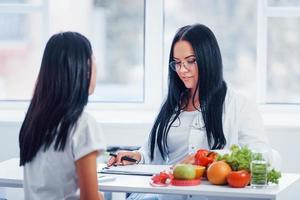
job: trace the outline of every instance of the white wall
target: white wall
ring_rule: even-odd
[[[14,157],[19,157],[18,139],[18,135],[20,126],[20,123],[12,122],[0,122],[0,162],[7,159]]]
[[[266,127],[266,131],[269,137],[271,144],[274,149],[278,150],[281,155],[283,162],[282,171],[292,173],[300,173],[300,160],[296,158],[300,152],[300,147],[299,143],[300,139],[300,127],[290,127]],[[125,123],[121,124],[111,123],[105,123],[101,124],[106,136],[106,138],[108,145],[119,145],[134,146],[141,145],[147,138],[149,132],[151,128],[151,124],[145,124],[141,123],[137,124],[131,124]],[[20,126],[20,122],[0,122],[0,162],[7,159],[14,157],[18,157],[19,153],[18,146],[18,133]]]

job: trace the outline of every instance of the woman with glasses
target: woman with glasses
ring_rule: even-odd
[[[228,87],[223,77],[223,68],[220,50],[216,39],[212,31],[206,26],[198,24],[181,27],[178,31],[173,40],[170,52],[169,61],[169,76],[168,93],[166,101],[164,102],[152,128],[149,139],[142,148],[135,152],[131,152],[125,151],[119,152],[117,157],[112,157],[109,162],[109,165],[116,164],[129,164],[129,161],[122,161],[122,157],[126,155],[134,158],[141,163],[160,164],[193,163],[195,152],[198,148],[213,149],[228,149],[231,145],[236,144],[242,146],[247,145],[251,148],[262,148],[271,151],[264,129],[263,123],[260,115],[254,103],[251,102]],[[173,196],[159,195],[160,199],[177,199],[188,198],[183,196]],[[135,198],[133,194],[131,199],[148,199],[146,194]]]

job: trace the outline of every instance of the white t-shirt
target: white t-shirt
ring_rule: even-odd
[[[197,111],[193,111],[189,112],[181,112],[177,119],[174,122],[169,130],[168,139],[169,154],[168,161],[166,161],[166,164],[174,164],[179,162],[183,159],[186,154],[180,156],[181,152],[189,152],[189,144],[185,145],[182,145],[187,142],[189,142],[190,144],[192,138],[190,137],[192,133],[193,135],[192,129],[194,129],[193,124],[194,118],[200,113]],[[204,134],[202,134],[197,134],[197,136],[200,136]],[[186,133],[188,134],[183,134]]]
[[[80,193],[77,178],[75,162],[82,157],[94,151],[100,151],[106,148],[104,141],[103,133],[95,119],[87,113],[83,112],[78,121],[75,127],[68,138],[64,151],[54,151],[53,144],[50,147],[46,152],[40,150],[32,162],[24,164],[24,184],[25,200],[79,200],[80,198]]]

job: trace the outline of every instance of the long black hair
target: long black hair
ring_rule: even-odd
[[[42,61],[33,96],[24,121],[21,127],[19,136],[20,158],[20,164],[21,166],[33,160],[39,150],[46,151],[53,142],[55,151],[63,151],[65,147],[68,136],[71,130],[75,125],[84,108],[88,101],[90,78],[91,80],[92,50],[91,45],[88,39],[79,33],[73,32],[64,32],[53,35],[46,44],[43,56]]]
[[[174,45],[179,41],[186,41],[190,43],[194,51],[198,68],[198,75],[199,79],[197,84],[197,88],[192,95],[190,90],[186,88],[176,72],[169,67],[169,72],[168,95],[156,119],[151,131],[149,144],[150,146],[150,156],[152,161],[154,158],[154,153],[155,145],[156,143],[163,159],[165,159],[168,154],[168,148],[167,139],[169,130],[172,124],[178,117],[182,110],[187,107],[190,98],[195,99],[195,95],[199,94],[200,107],[204,122],[209,146],[212,149],[221,149],[226,145],[226,140],[223,131],[222,121],[223,105],[227,91],[227,87],[223,77],[223,70],[221,54],[217,41],[212,31],[207,27],[201,24],[187,25],[179,29],[174,38],[171,47],[169,59],[169,62],[174,61],[173,56]]]

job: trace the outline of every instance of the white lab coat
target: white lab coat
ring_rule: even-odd
[[[270,161],[279,169],[280,159],[277,152],[272,149],[266,136],[264,129],[263,121],[255,103],[250,101],[245,97],[233,90],[228,88],[224,104],[224,110],[222,118],[223,122],[223,130],[226,140],[226,145],[223,149],[229,149],[231,145],[235,144],[241,146],[248,145],[249,148],[256,150],[268,152]],[[153,161],[150,160],[150,151],[148,141],[138,150],[141,153],[142,157],[141,163],[150,164],[174,164],[178,162],[188,155],[188,137],[184,137],[184,134],[191,135],[191,131],[204,131],[200,128],[191,128],[189,132],[182,132],[182,137],[171,138],[174,140],[182,140],[181,143],[185,147],[173,154],[171,151],[168,161],[163,160],[156,145],[154,152],[155,157]],[[193,127],[197,127],[200,119],[200,126],[204,125],[201,112],[194,117],[193,123]],[[189,196],[182,197],[176,196],[159,195],[159,199],[181,199],[192,198]],[[199,142],[198,146],[201,148],[208,148],[206,137],[205,139]],[[169,136],[172,135],[172,129],[177,127],[172,127],[169,132]]]
[[[266,136],[264,129],[263,121],[259,112],[256,105],[250,101],[245,97],[233,90],[228,88],[224,103],[223,122],[223,130],[226,140],[226,145],[223,149],[229,149],[231,145],[236,144],[240,146],[248,145],[249,148],[254,149],[260,150],[271,151],[268,139]],[[154,152],[155,158],[151,163],[150,156],[150,150],[147,140],[139,150],[142,156],[142,163],[149,164],[149,163],[156,164],[174,164],[173,159],[180,157],[188,154],[188,147],[182,149],[182,152],[178,152],[178,155],[173,155],[173,157],[169,157],[168,163],[161,158],[157,145]],[[204,125],[201,112],[198,113],[200,114],[196,116],[192,123],[194,124],[200,120],[200,126]],[[205,143],[197,145],[202,148],[208,148],[207,140]],[[189,133],[181,133],[191,135],[190,131],[198,131],[200,132],[204,130],[200,128],[197,130],[191,128]],[[182,145],[188,145],[188,141],[182,141]],[[175,138],[176,139],[180,140],[183,138],[189,138],[184,136]],[[171,133],[173,126],[170,130],[169,135],[171,135]],[[175,120],[174,124],[178,123]],[[193,125],[195,127],[198,125]]]

